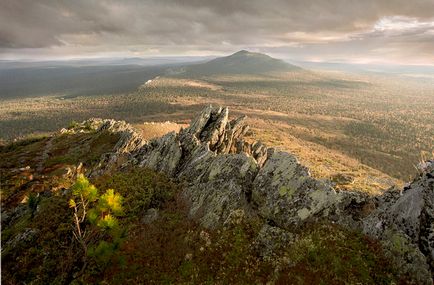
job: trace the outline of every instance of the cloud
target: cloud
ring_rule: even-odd
[[[108,0],[77,0],[73,1],[61,0],[1,0],[0,5],[0,52],[3,56],[24,55],[32,56],[37,55],[75,56],[123,53],[127,55],[138,52],[143,55],[152,54],[220,54],[246,48],[267,52],[287,50],[305,58],[311,53],[326,46],[327,53],[317,51],[313,56],[331,57],[342,52],[345,47],[353,50],[344,50],[347,54],[363,52],[360,48],[361,43],[365,48],[364,54],[375,54],[383,44],[395,50],[403,49],[402,54],[408,54],[407,49],[419,53],[414,60],[432,60],[428,54],[424,59],[417,58],[434,48],[432,41],[434,1],[430,0],[329,0],[280,0],[218,1],[188,0],[171,1],[165,0],[126,0],[122,1]]]

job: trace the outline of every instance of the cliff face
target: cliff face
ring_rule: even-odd
[[[98,132],[107,130],[120,135],[120,139],[111,153],[104,155],[98,168],[93,171],[92,175],[97,175],[105,171],[125,165],[133,165],[154,169],[186,183],[184,195],[190,202],[190,216],[199,220],[204,227],[216,228],[241,211],[248,217],[259,217],[263,222],[263,227],[258,238],[272,236],[272,240],[262,242],[269,245],[264,251],[277,247],[273,244],[286,239],[294,230],[301,227],[307,223],[325,220],[359,230],[382,241],[392,260],[396,259],[402,268],[403,274],[410,274],[418,283],[431,284],[434,269],[434,162],[429,161],[424,164],[418,177],[402,191],[392,189],[377,197],[370,196],[366,194],[344,191],[336,191],[328,184],[311,177],[307,168],[300,164],[293,155],[265,146],[259,142],[251,144],[244,141],[243,137],[248,130],[243,117],[229,121],[227,108],[214,108],[210,106],[206,108],[194,119],[189,127],[177,133],[173,132],[148,142],[144,140],[127,123],[110,120],[100,121],[96,120],[92,121]]]

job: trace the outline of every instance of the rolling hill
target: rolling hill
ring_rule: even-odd
[[[264,54],[250,52],[245,50],[241,50],[231,55],[214,59],[205,63],[191,65],[183,68],[182,73],[183,76],[195,76],[200,75],[200,76],[228,74],[267,74],[275,72],[288,72],[301,70],[300,67],[287,63],[282,60],[274,58]]]

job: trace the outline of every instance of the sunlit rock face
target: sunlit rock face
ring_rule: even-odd
[[[410,274],[419,284],[432,284],[434,252],[434,181],[433,162],[429,161],[421,165],[420,175],[402,191],[391,189],[376,197],[357,192],[337,191],[328,183],[311,177],[308,169],[297,161],[296,157],[289,153],[266,147],[260,142],[246,143],[243,138],[248,129],[244,116],[230,121],[228,108],[208,106],[191,123],[189,127],[177,133],[173,132],[147,142],[128,124],[111,120],[98,121],[94,120],[88,124],[97,131],[108,131],[120,134],[120,138],[112,153],[104,155],[96,174],[125,165],[134,165],[140,167],[148,167],[164,173],[185,183],[184,194],[190,205],[190,216],[200,221],[203,226],[213,228],[223,225],[233,213],[241,211],[248,217],[256,217],[263,221],[263,229],[258,240],[267,245],[267,251],[280,247],[274,243],[293,237],[294,230],[310,222],[327,221],[340,224],[346,227],[362,231],[371,236],[381,240],[392,259],[396,259],[405,274]],[[273,241],[264,241],[263,236],[273,235]],[[262,255],[271,255],[263,251]]]

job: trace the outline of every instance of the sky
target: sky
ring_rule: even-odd
[[[119,0],[0,0],[0,59],[30,59],[37,60],[106,57],[133,57],[226,55],[242,49],[265,53],[288,60],[329,62],[434,65],[434,0],[246,0],[221,1],[193,0]]]

